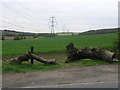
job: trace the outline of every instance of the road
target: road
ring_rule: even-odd
[[[100,83],[97,82],[95,83],[86,83],[80,84],[82,83],[70,84],[56,85],[52,85],[48,86],[50,85],[46,86],[40,86],[42,87],[38,86],[34,86],[29,88],[118,88],[118,82],[98,82]]]
[[[29,72],[25,73],[9,74],[3,74],[3,88],[16,88],[14,87],[21,88],[118,88],[118,65],[116,64],[111,64],[107,65],[99,65],[93,66],[81,67],[77,67],[69,69],[63,69],[55,70],[45,71]]]
[[[20,87],[21,88],[118,88],[118,82],[117,81],[115,82],[116,81],[109,82],[105,81],[107,82],[96,82],[92,83],[94,82],[84,83],[76,83],[68,84],[54,85],[44,85],[46,86],[42,85],[44,86],[39,85],[35,85],[26,87]],[[19,88],[19,87],[18,87],[18,88]]]

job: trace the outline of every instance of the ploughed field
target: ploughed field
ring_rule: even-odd
[[[59,53],[66,52],[66,45],[71,42],[73,42],[76,48],[79,48],[92,46],[96,46],[108,49],[108,50],[112,50],[113,48],[114,42],[117,38],[117,34],[113,33],[115,34],[109,34],[93,35],[71,35],[67,36],[63,35],[65,36],[48,37],[44,37],[36,39],[20,40],[4,40],[2,43],[2,56],[12,56],[24,54],[25,52],[29,51],[31,46],[34,46],[35,50],[34,51],[35,54],[48,53]]]

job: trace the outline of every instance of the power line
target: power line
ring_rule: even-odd
[[[16,26],[22,28],[23,28],[25,27],[15,24],[2,20],[0,20],[1,21],[11,25]]]
[[[31,25],[30,23],[20,22],[20,21],[17,21],[13,19],[10,19],[2,16],[2,17],[0,16],[0,18],[3,18],[3,19],[9,20],[9,21],[12,21],[12,22],[17,22],[17,23],[25,25],[24,24],[27,24],[28,25],[28,24]],[[32,25],[33,25],[33,24]]]
[[[24,26],[24,22],[21,22],[22,24],[19,24],[20,22],[16,21],[16,20],[11,20],[11,19],[2,16],[2,17],[0,17],[1,19],[0,21],[2,21],[3,23],[1,23],[2,25],[0,25],[1,26],[1,28],[5,28],[5,27],[11,28],[11,24],[12,26],[16,26],[13,29],[15,29],[16,27],[19,27],[21,29],[22,28],[23,29],[23,27],[24,27],[24,29],[28,30],[27,29],[30,30],[33,27],[33,25],[29,25],[29,26]],[[8,23],[10,26],[7,26]],[[3,24],[3,23],[7,23],[7,24]],[[28,25],[25,23],[26,25]],[[3,21],[4,20],[4,21]],[[15,23],[15,24],[14,24]],[[17,23],[17,24],[16,23]],[[23,25],[22,24],[23,24]],[[22,26],[21,26],[22,25]],[[19,26],[20,26],[20,27]],[[35,28],[34,28],[35,29]]]
[[[18,4],[28,11],[33,12],[31,13],[35,15],[33,16],[36,16],[40,18],[40,17],[46,20],[47,20],[47,19],[39,15],[39,14],[25,6],[21,3],[16,0],[17,5]]]
[[[5,7],[10,10],[14,12],[16,14],[25,18],[26,19],[31,20],[29,21],[34,21],[29,18],[19,13],[13,9],[12,8],[10,9],[10,7],[6,6],[8,5],[0,1],[4,7]]]
[[[22,6],[25,10],[30,11],[30,13],[33,12],[28,8],[26,7],[22,4],[18,2],[15,2],[19,5]],[[38,20],[38,16],[37,18],[32,16],[30,16],[30,14],[29,15],[24,12],[21,12],[21,13],[30,17],[35,18]],[[33,13],[35,12],[32,13],[35,17],[37,15]],[[40,17],[40,16],[39,15],[39,17]]]
[[[8,18],[2,16],[2,17],[0,16],[1,19],[5,19],[8,20],[8,21],[0,20],[1,21],[14,26],[20,26],[20,29],[22,27],[22,28],[28,28],[28,27],[26,27],[26,26],[24,27],[25,26],[17,25],[22,23],[22,24],[27,24],[23,22],[20,22],[12,19],[8,19]],[[14,22],[19,24],[14,24],[10,22]],[[9,22],[8,22],[9,21]],[[1,25],[2,26],[2,25]]]
[[[8,9],[12,11],[16,14],[23,17],[26,19],[29,20],[33,22],[34,20],[30,18],[28,18],[32,16],[29,16],[29,15],[25,15],[25,13],[22,13],[22,12],[20,13],[18,12],[17,11],[9,7],[8,7],[8,5],[3,2],[0,1],[4,7],[6,7]],[[39,24],[43,24],[38,22]],[[22,13],[22,14],[21,13]],[[29,16],[29,17],[28,16]]]
[[[15,22],[20,24],[23,23],[21,24],[25,24],[27,23],[17,21],[12,19],[7,18],[2,16],[3,17],[0,16],[1,19],[5,19],[11,22]]]
[[[8,19],[8,18],[1,16],[3,17],[0,16],[2,18],[9,20],[16,22],[19,22],[17,21],[12,19]]]

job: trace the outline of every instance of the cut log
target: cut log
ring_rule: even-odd
[[[19,63],[19,64],[25,61],[28,61],[30,59],[34,59],[45,64],[59,64],[54,60],[47,60],[32,53],[28,51],[28,53],[27,51],[24,55],[20,56],[16,59],[11,60],[11,62]]]
[[[85,59],[89,58],[89,59],[104,60],[108,61],[109,62],[113,62],[118,61],[115,56],[115,53],[113,52],[108,51],[105,49],[98,47],[87,47],[80,49],[75,48],[72,42],[66,46],[67,50],[67,56],[68,56],[66,61],[64,62],[66,63],[71,62],[76,60]]]

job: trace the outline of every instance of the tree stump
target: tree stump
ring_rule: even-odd
[[[66,59],[65,63],[71,62],[77,60],[84,59],[88,59],[89,58],[90,59],[103,60],[107,61],[111,63],[112,62],[118,61],[115,56],[115,53],[113,52],[108,51],[105,49],[98,47],[87,47],[79,49],[75,48],[72,42],[70,43],[66,46],[67,50],[67,61]]]

